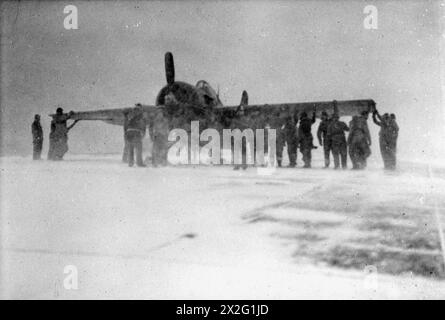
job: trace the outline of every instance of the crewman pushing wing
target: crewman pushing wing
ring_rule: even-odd
[[[399,127],[395,121],[395,115],[391,118],[389,114],[385,113],[382,117],[376,109],[372,116],[374,123],[380,127],[379,137],[379,141],[381,154],[384,164],[384,168],[388,170],[394,170],[396,167],[396,145]]]
[[[339,121],[339,114],[333,114],[332,121],[329,125],[327,132],[327,141],[331,147],[333,155],[334,161],[334,165],[335,169],[338,169],[340,164],[339,157],[340,159],[342,168],[345,169],[347,168],[347,145],[345,136],[345,132],[350,130],[349,129],[345,122]]]
[[[142,140],[145,135],[146,131],[146,122],[144,118],[142,108],[140,104],[136,104],[135,108],[130,112],[126,114],[124,126],[126,129],[125,134],[125,138],[128,144],[128,164],[131,168],[134,164],[135,151],[136,153],[136,162],[137,166],[142,167],[147,166],[143,163],[142,152]]]
[[[368,114],[365,110],[360,116],[354,116],[351,121],[349,126],[350,130],[348,137],[348,144],[350,157],[353,165],[353,169],[362,169],[366,168],[367,162],[367,158],[370,156],[371,152],[370,148],[371,144],[371,138],[368,127],[367,122]]]
[[[48,154],[48,160],[63,160],[64,156],[68,150],[68,133],[74,126],[79,120],[74,121],[70,126],[67,126],[67,121],[71,118],[72,112],[65,114],[63,113],[63,109],[59,107],[57,109],[52,121],[51,120],[50,142]]]

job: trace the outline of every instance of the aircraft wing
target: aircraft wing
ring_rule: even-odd
[[[310,117],[315,108],[317,118],[321,116],[321,112],[325,111],[330,115],[335,112],[340,116],[349,116],[358,115],[363,111],[373,112],[376,103],[371,99],[365,99],[363,100],[356,100],[332,101],[316,102],[294,103],[271,104],[253,105],[249,104],[243,106],[246,114],[260,114],[264,116],[291,115],[299,114],[304,111],[305,111]],[[217,109],[222,113],[230,114],[237,110],[241,106],[226,106]]]
[[[127,107],[129,108],[106,109],[90,111],[72,112],[69,113],[69,119],[74,120],[96,120],[103,121],[110,124],[119,125],[124,126],[125,114],[126,113],[133,109],[133,107]],[[142,105],[144,116],[148,120],[152,118],[157,107],[150,105]]]

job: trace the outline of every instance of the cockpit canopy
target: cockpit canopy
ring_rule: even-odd
[[[214,107],[218,107],[222,106],[218,93],[211,87],[209,83],[208,84],[205,80],[201,80],[196,83],[196,87],[203,97],[204,98],[207,105],[211,105]]]

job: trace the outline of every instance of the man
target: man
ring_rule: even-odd
[[[243,106],[241,105],[235,114],[234,118],[232,119],[231,126],[231,130],[238,129],[242,132],[250,127],[245,115]],[[235,157],[233,157],[234,165],[234,170],[238,170],[241,168],[244,170],[246,170],[248,166],[247,163],[247,143],[244,137],[241,140],[241,153],[242,151],[241,163],[235,163]],[[232,154],[235,155],[234,141],[232,139]]]
[[[366,168],[367,162],[367,158],[370,156],[371,152],[370,148],[371,144],[371,137],[369,131],[368,125],[367,124],[368,114],[365,110],[360,116],[354,116],[351,121],[349,126],[350,130],[347,143],[348,144],[350,157],[353,165],[353,169],[362,169]]]
[[[382,118],[376,109],[373,113],[373,119],[374,123],[380,127],[379,137],[379,141],[381,154],[384,164],[384,170],[394,170],[396,167],[396,148],[398,133],[398,126],[395,120],[395,116],[396,115],[392,114],[393,118],[387,113],[384,114]]]
[[[169,123],[164,110],[160,108],[157,111],[153,122],[150,128],[150,134],[152,138],[153,142],[152,155],[152,161],[153,167],[157,167],[158,165],[165,166],[168,164],[167,158],[168,156],[168,143],[169,127]]]
[[[330,164],[330,158],[331,146],[328,140],[327,141],[327,136],[328,128],[331,122],[331,119],[329,119],[327,112],[323,111],[321,114],[321,121],[318,128],[317,132],[317,136],[318,140],[320,146],[323,146],[324,153],[325,167],[326,168],[328,168]]]
[[[137,166],[142,167],[147,166],[143,163],[142,154],[142,140],[145,134],[146,130],[146,121],[145,121],[141,105],[140,104],[136,104],[135,108],[130,112],[126,115],[124,125],[126,129],[125,135],[125,139],[127,140],[129,152],[128,159],[128,164],[131,168],[134,164],[135,150],[136,152],[136,162]]]
[[[278,167],[282,167],[282,159],[283,151],[285,143],[284,126],[279,112],[275,112],[277,113],[272,114],[268,122],[269,122],[270,129],[274,129],[276,133],[276,158]],[[265,135],[265,144],[269,149],[268,142],[268,138],[266,133]]]
[[[57,109],[52,121],[51,120],[50,143],[48,154],[48,159],[57,161],[62,160],[64,156],[68,150],[68,133],[74,126],[79,120],[74,121],[68,128],[67,123],[71,116],[71,111],[68,115],[63,113],[63,109],[59,107]]]
[[[338,169],[340,164],[339,157],[341,158],[341,165],[343,169],[347,169],[347,147],[345,135],[345,132],[350,130],[349,129],[345,122],[339,121],[339,114],[333,114],[332,121],[329,125],[327,132],[327,139],[323,140],[330,145],[332,150],[334,161],[334,168]]]
[[[289,167],[291,167],[292,168],[296,166],[297,155],[298,139],[296,125],[295,120],[293,116],[288,116],[284,125],[282,132],[284,137],[283,136],[284,143],[285,141],[287,145],[287,149],[289,160]]]
[[[43,130],[40,123],[40,115],[36,114],[34,118],[34,121],[31,126],[33,139],[33,160],[39,160],[41,159],[41,155],[43,143]]]
[[[313,142],[313,137],[311,131],[312,124],[315,123],[316,118],[316,114],[315,109],[311,118],[308,118],[307,112],[302,112],[300,119],[300,123],[298,131],[299,145],[303,160],[304,164],[304,168],[311,168],[311,152],[314,147]]]

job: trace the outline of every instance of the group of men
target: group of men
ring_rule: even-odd
[[[329,168],[331,152],[334,160],[334,168],[347,168],[347,162],[348,148],[353,169],[366,169],[367,159],[371,153],[371,138],[367,122],[368,118],[368,112],[363,112],[359,115],[353,117],[348,126],[345,122],[339,120],[338,114],[334,113],[329,117],[326,112],[322,112],[317,134],[319,145],[323,147],[325,168]],[[160,108],[156,111],[154,118],[149,122],[144,116],[141,104],[136,104],[136,106],[124,114],[124,146],[123,161],[127,162],[130,167],[136,162],[136,166],[145,167],[142,154],[143,140],[148,125],[153,143],[152,156],[152,166],[167,165],[169,122],[164,109]],[[278,167],[282,166],[283,151],[286,144],[289,158],[289,167],[295,167],[297,163],[297,149],[301,151],[304,168],[311,168],[312,149],[318,148],[313,144],[312,126],[316,119],[315,109],[311,117],[305,112],[301,113],[299,119],[289,116],[283,124],[278,119],[275,126],[272,122],[271,127],[277,130],[277,137],[276,152]],[[379,140],[381,153],[385,169],[395,169],[397,142],[399,128],[394,114],[385,113],[382,117],[375,108],[372,115],[374,123],[380,127]],[[62,160],[64,155],[68,150],[68,132],[76,124],[77,120],[68,127],[67,123],[72,113],[64,114],[62,108],[58,108],[51,122],[50,140],[48,155],[48,160]],[[43,132],[40,122],[40,116],[36,115],[32,124],[33,146],[33,159],[37,160],[41,158],[43,139]],[[232,121],[232,126],[242,130],[249,124],[242,121],[245,117],[242,109]],[[246,146],[245,141],[242,146],[243,159],[241,165],[236,165],[235,169],[246,168]],[[346,139],[346,132],[350,133]]]
[[[68,149],[68,133],[78,121],[74,121],[69,127],[67,124],[68,119],[70,119],[71,114],[64,114],[63,109],[59,107],[56,111],[56,113],[53,117],[50,128],[49,141],[48,160],[62,160]],[[31,128],[33,139],[33,160],[40,160],[43,144],[43,130],[40,121],[40,115],[36,114],[33,121]]]
[[[339,120],[339,116],[335,113],[330,116],[325,112],[322,112],[321,119],[317,132],[318,144],[323,147],[324,155],[324,165],[327,169],[330,165],[330,155],[332,154],[334,162],[334,169],[347,168],[347,162],[348,148],[350,158],[352,162],[352,169],[362,169],[366,168],[367,160],[371,153],[371,138],[367,122],[368,118],[368,112],[364,111],[359,115],[353,116],[348,126],[345,122]],[[299,147],[305,168],[311,168],[312,149],[318,148],[313,144],[313,139],[311,127],[315,122],[315,111],[310,119],[305,111],[300,115],[299,124],[290,117],[282,127],[278,128],[277,151],[277,158],[278,166],[281,167],[282,163],[282,155],[284,147],[286,144],[289,160],[289,167],[296,167],[297,151]],[[380,137],[380,147],[385,169],[396,169],[396,154],[398,133],[399,129],[394,114],[385,114],[381,117],[377,110],[373,110],[373,117],[374,123],[381,127],[379,135]],[[346,138],[346,132],[350,133]]]
[[[134,158],[136,153],[136,165],[140,167],[145,167],[142,154],[143,143],[143,139],[146,133],[146,127],[149,126],[150,136],[153,142],[152,155],[152,164],[154,167],[167,165],[167,145],[169,130],[169,125],[167,117],[164,114],[164,110],[160,108],[156,111],[154,118],[150,123],[144,117],[141,104],[136,104],[135,108],[125,113],[124,128],[124,144],[123,161],[127,163],[131,168],[134,164]]]

